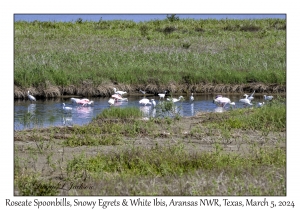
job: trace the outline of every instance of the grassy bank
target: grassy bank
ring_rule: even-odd
[[[146,121],[141,119],[141,114],[138,108],[113,108],[102,112],[89,124],[84,126],[58,127],[15,132],[15,194],[22,195],[230,195],[286,195],[286,112],[285,101],[280,98],[260,108],[232,110],[224,113],[198,113],[195,117],[185,118],[178,117],[172,118],[154,118]]]
[[[109,95],[114,85],[127,91],[132,92],[139,88],[145,89],[149,92],[156,93],[166,89],[173,92],[180,91],[198,92],[209,91],[212,86],[220,85],[220,90],[231,91],[239,91],[239,87],[249,83],[257,85],[252,87],[260,92],[266,91],[270,85],[280,86],[279,91],[285,91],[286,79],[286,21],[278,19],[246,20],[208,20],[178,19],[167,18],[163,20],[158,20],[136,23],[132,21],[102,21],[94,22],[77,20],[73,22],[15,22],[14,73],[15,97],[23,97],[29,88],[38,96],[50,97],[68,94],[97,95]]]

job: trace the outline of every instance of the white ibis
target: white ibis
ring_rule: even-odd
[[[268,96],[264,95],[264,100],[269,101],[271,101],[273,98],[273,96]]]
[[[248,106],[254,105],[250,102],[252,101],[246,98],[242,98],[244,99],[240,99],[239,102],[241,102],[245,105],[243,106],[247,106],[250,105]]]
[[[257,103],[257,107],[261,107],[266,103],[262,102],[258,102],[260,103]]]
[[[253,96],[255,92],[255,89],[254,91],[250,96],[246,94],[244,94],[244,96],[245,98],[250,100],[251,101],[255,98]]]
[[[177,98],[167,98],[168,101],[172,101],[174,103],[180,101],[182,101],[184,99],[183,96],[179,96],[178,100]]]

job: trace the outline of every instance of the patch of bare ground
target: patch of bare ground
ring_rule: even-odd
[[[38,87],[25,88],[14,85],[14,99],[19,99],[26,98],[28,89],[35,96],[44,98],[48,98],[59,97],[65,95],[74,95],[90,97],[105,96],[109,96],[113,94],[113,88],[120,90],[125,91],[129,94],[140,94],[139,90],[143,90],[150,94],[157,94],[165,90],[174,94],[188,93],[192,92],[197,94],[198,93],[204,94],[219,93],[236,93],[253,92],[254,90],[258,93],[286,93],[286,85],[270,84],[257,83],[241,84],[237,84],[233,85],[229,84],[208,84],[204,83],[200,84],[176,84],[172,83],[166,84],[158,84],[154,81],[147,85],[131,85],[112,83],[107,83],[100,85],[96,85],[91,81],[85,81],[78,85],[60,86],[54,86],[48,83],[45,84]]]

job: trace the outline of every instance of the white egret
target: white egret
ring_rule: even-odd
[[[264,95],[264,100],[269,101],[271,101],[273,98],[273,96],[268,96]]]
[[[65,103],[63,103],[63,110],[66,112],[71,112],[72,110],[72,108],[71,107],[67,107],[66,108]]]
[[[190,101],[193,102],[194,101],[193,92],[192,95],[190,97]]]
[[[174,103],[180,101],[182,101],[184,99],[183,96],[179,96],[178,100],[177,98],[167,98],[168,101],[172,101]]]
[[[156,105],[156,103],[154,99],[151,99],[151,101],[154,108]]]
[[[140,104],[144,105],[145,107],[148,103],[149,104],[151,105],[152,103],[148,100],[150,99],[144,98],[140,100],[139,103]]]
[[[113,87],[114,93],[122,95],[127,93],[128,92],[122,91],[117,91],[115,87],[114,89]]]
[[[28,93],[27,92],[29,100],[32,102],[32,101],[36,101],[36,98],[34,96],[30,95],[29,90]]]
[[[167,91],[164,91],[164,93],[160,93],[157,95],[161,98],[160,99],[162,98],[163,100],[165,96]]]

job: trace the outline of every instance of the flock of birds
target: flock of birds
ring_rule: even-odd
[[[231,107],[235,106],[235,102],[230,102],[232,101],[228,98],[221,95],[217,95],[213,101],[213,103],[214,103],[221,107],[225,108],[225,107],[228,103],[230,106]],[[254,95],[255,91],[249,96],[248,94],[244,94],[244,98],[240,99],[239,102],[243,103],[244,107],[251,106],[253,106],[252,100],[254,99]],[[264,100],[267,101],[271,101],[273,98],[273,96],[270,96],[264,95]],[[266,103],[264,102],[258,102],[257,105],[257,107],[261,107]]]
[[[118,92],[116,88],[113,88],[114,92],[114,93],[110,98],[107,103],[111,106],[115,104],[117,102],[127,102],[128,100],[127,98],[123,98],[123,94],[124,95],[128,93],[124,91],[119,91]],[[217,95],[213,101],[213,103],[217,104],[217,106],[224,108],[228,103],[231,107],[235,107],[235,102],[230,102],[232,101],[228,98],[221,95]],[[81,99],[75,98],[71,98],[72,105],[73,104],[84,106],[92,106],[95,102],[90,100],[85,98]],[[244,107],[251,106],[253,106],[252,100],[254,99],[254,95],[255,91],[249,96],[248,94],[244,94],[244,98],[240,99],[239,102],[243,103]],[[146,91],[140,90],[139,91],[144,94],[144,98],[140,100],[139,99],[139,104],[144,106],[148,105],[152,105],[154,108],[156,105],[156,103],[154,99],[149,100],[149,99],[145,97]],[[168,101],[172,101],[174,103],[184,100],[183,96],[179,96],[179,98],[167,98]],[[72,107],[67,107],[64,102],[63,104],[62,102],[64,112],[70,113],[72,111]],[[36,98],[32,95],[30,95],[30,91],[27,92],[28,98],[31,102],[36,101]],[[162,92],[164,93],[159,93],[158,95],[160,100],[165,98],[167,91]],[[270,96],[264,95],[264,100],[267,101],[271,101],[273,98],[273,96]],[[265,103],[266,102],[258,102],[256,107],[262,107]],[[194,101],[194,97],[192,92],[189,99],[191,103],[192,102]]]

